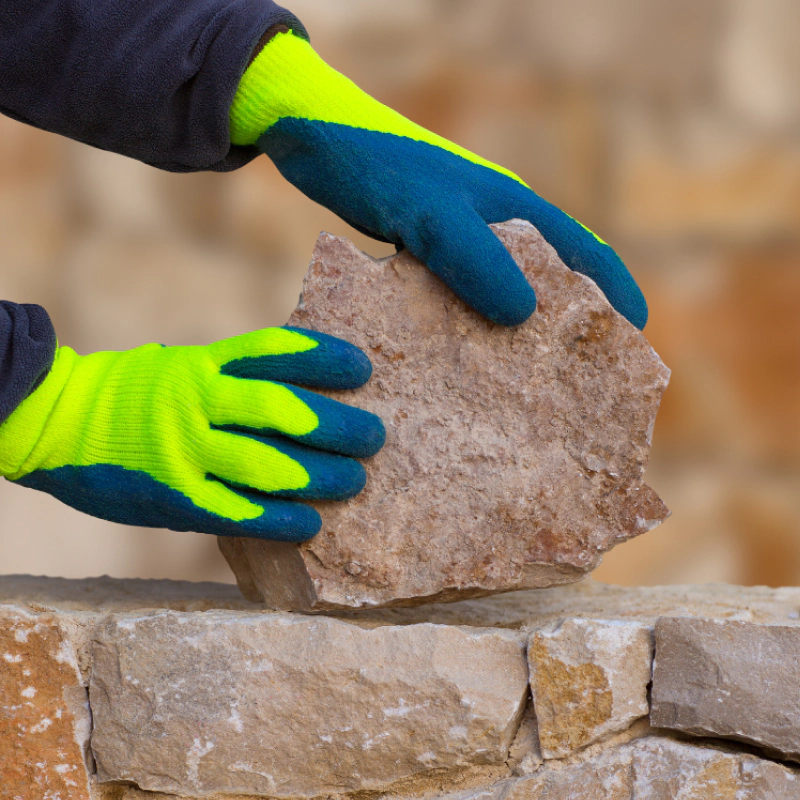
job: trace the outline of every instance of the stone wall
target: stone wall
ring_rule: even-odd
[[[455,797],[465,800],[640,799],[703,798],[747,800],[800,797],[800,589],[746,589],[722,585],[625,590],[588,581],[578,585],[426,607],[314,616],[266,611],[241,599],[233,588],[217,584],[10,577],[0,579],[0,798],[18,800],[165,800],[181,798],[410,798]]]

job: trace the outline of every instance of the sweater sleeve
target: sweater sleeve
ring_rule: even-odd
[[[25,123],[171,171],[232,170],[244,165],[260,153],[255,147],[231,145],[229,132],[229,111],[240,79],[260,38],[271,26],[284,24],[306,37],[302,24],[288,11],[268,0],[19,0],[1,0],[0,5],[0,111]]]
[[[40,305],[22,305],[0,300],[0,424],[8,418],[17,406],[41,383],[52,365],[57,344],[55,332],[49,316]]]

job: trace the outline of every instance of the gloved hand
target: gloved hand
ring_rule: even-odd
[[[299,499],[339,500],[354,496],[365,486],[365,470],[354,458],[368,457],[380,450],[386,435],[379,417],[290,384],[350,390],[364,384],[372,374],[369,359],[355,346],[323,334],[291,328],[271,328],[224,340],[207,346],[173,347],[151,344],[124,352],[100,352],[81,357],[68,347],[58,348],[51,372],[0,427],[0,474],[25,486],[45,491],[85,513],[120,523],[287,541],[302,541],[315,535],[322,524],[318,513]]]
[[[330,209],[354,227],[374,238],[405,246],[453,289],[462,299],[491,320],[510,326],[523,322],[535,310],[535,293],[488,224],[522,217],[536,226],[569,267],[594,279],[611,303],[637,327],[644,328],[648,309],[639,288],[612,248],[580,223],[539,197],[512,172],[489,162],[415,124],[374,100],[320,59],[307,41],[291,31],[273,37],[249,66],[239,86],[231,111],[231,140],[236,144],[256,144],[273,160],[283,175],[309,197]]]

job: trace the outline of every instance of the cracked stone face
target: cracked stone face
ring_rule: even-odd
[[[493,227],[537,291],[538,309],[529,321],[513,330],[489,323],[466,306],[407,252],[376,262],[347,240],[322,234],[305,282],[303,301],[288,323],[340,336],[366,350],[374,365],[373,379],[361,390],[326,394],[381,415],[387,429],[387,445],[367,463],[368,485],[362,494],[346,503],[317,503],[324,522],[320,535],[300,546],[241,539],[219,539],[246,597],[286,611],[409,605],[569,583],[590,574],[608,549],[661,523],[670,512],[643,480],[654,422],[670,374],[643,336],[610,306],[593,282],[569,270],[530,224],[514,221]]]

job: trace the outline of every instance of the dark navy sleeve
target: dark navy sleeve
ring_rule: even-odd
[[[47,374],[52,364],[57,344],[55,331],[48,314],[40,305],[22,305],[0,300],[0,424],[6,420],[21,401],[37,387]]]
[[[305,36],[301,23],[289,12],[269,0],[0,0],[0,112],[25,123],[171,171],[231,170],[242,166],[260,153],[257,148],[232,146],[229,139],[229,110],[240,78],[256,45],[267,30],[277,24],[285,24]]]

